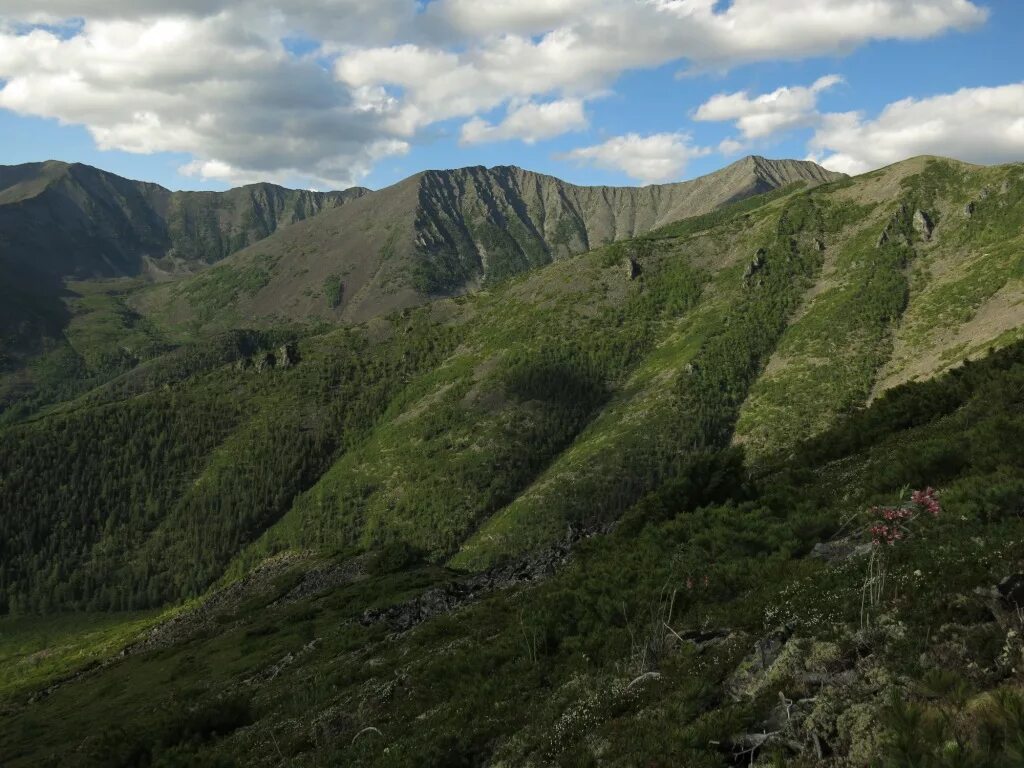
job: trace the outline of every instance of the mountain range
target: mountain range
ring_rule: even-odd
[[[381,191],[297,192],[261,184],[224,193],[175,193],[80,166],[47,163],[0,170],[0,267],[7,272],[7,364],[0,385],[0,606],[27,640],[0,647],[16,670],[4,682],[0,761],[130,765],[239,759],[244,764],[733,764],[856,765],[915,758],[957,737],[941,714],[962,695],[1003,740],[963,736],[981,765],[1010,765],[1018,643],[1011,602],[1020,565],[1021,389],[1024,369],[1024,164],[986,167],[921,156],[852,179],[805,162],[750,157],[693,182],[638,188],[581,187],[512,167],[427,171]],[[907,522],[905,543],[875,547],[887,511]],[[78,711],[103,696],[104,715]],[[928,721],[930,738],[908,744]]]

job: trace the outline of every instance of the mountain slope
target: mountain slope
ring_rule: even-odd
[[[367,192],[361,189],[325,193],[286,189],[270,184],[257,184],[221,192],[173,192],[155,184],[128,180],[86,165],[53,161],[0,168],[0,230],[6,263],[31,264],[38,272],[76,278],[136,275],[146,270],[148,261],[165,259],[186,266],[213,262],[275,232],[280,227],[299,221]]]
[[[125,179],[89,166],[52,161],[0,168],[0,334],[0,355],[5,349],[38,348],[44,338],[57,336],[70,317],[62,299],[65,280],[146,275],[159,279],[200,268],[265,237],[283,227],[355,198],[367,191],[360,189],[326,193],[290,190],[268,184],[253,185],[224,192],[173,192],[157,185]]]
[[[922,352],[914,373],[923,378],[1021,337],[1024,305],[1006,300],[1019,290],[1024,177],[1021,166],[983,168],[919,158],[863,177],[805,190],[781,190],[533,270],[484,290],[298,341],[289,351],[287,329],[195,343],[136,367],[90,393],[5,432],[4,474],[6,589],[10,605],[145,606],[197,594],[228,570],[237,576],[277,552],[367,549],[404,542],[462,568],[478,568],[612,523],[642,496],[731,444],[743,444],[756,465],[769,464],[893,385],[909,338]],[[55,463],[78,484],[52,489],[32,467]],[[66,452],[59,447],[97,433],[113,436],[102,451]],[[19,537],[26,518],[52,521]],[[60,581],[44,564],[62,562]],[[983,259],[984,271],[963,270]]]
[[[1024,729],[1020,589],[1024,547],[1020,514],[1024,452],[1024,344],[1020,343],[933,381],[898,387],[770,472],[750,476],[734,450],[718,453],[643,499],[611,534],[568,542],[487,574],[467,576],[424,564],[410,551],[392,547],[368,556],[293,554],[279,557],[201,601],[168,613],[0,618],[0,751],[7,766],[214,765],[278,766],[649,765],[857,768],[864,765],[1018,767]],[[882,512],[876,505],[918,513],[895,546],[873,546],[870,531]],[[939,487],[915,504],[900,489],[923,481]],[[885,569],[885,587],[864,595],[877,569]]]
[[[214,764],[476,765],[621,764],[860,766],[868,764],[1018,766],[1023,725],[1021,496],[1024,492],[1024,164],[982,168],[939,158],[916,158],[872,173],[807,189],[782,188],[521,273],[482,290],[324,331],[286,326],[200,337],[131,367],[107,382],[0,428],[0,615],[0,736],[0,759],[13,765]],[[62,611],[167,608],[169,613],[38,617]],[[409,184],[395,211],[420,194]]]
[[[240,322],[311,319],[360,321],[440,295],[461,294],[573,254],[644,233],[675,220],[706,213],[728,203],[796,183],[812,185],[834,180],[840,176],[808,162],[749,157],[710,175],[687,182],[637,188],[581,187],[514,167],[475,168],[424,172],[251,247],[203,274],[173,286],[160,287],[138,303],[144,312],[172,322],[224,328]]]

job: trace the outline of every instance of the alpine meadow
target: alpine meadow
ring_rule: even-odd
[[[284,7],[269,0],[111,4],[45,1],[32,13],[0,0],[0,133],[0,293],[0,767],[631,766],[841,768],[1020,768],[1024,755],[1024,86],[948,63],[968,50],[1019,65],[1020,12],[969,0],[660,1],[313,2]],[[905,91],[918,61],[941,70],[933,89]],[[37,155],[48,141],[51,155],[116,160],[119,172]]]

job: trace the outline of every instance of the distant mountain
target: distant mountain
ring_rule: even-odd
[[[240,322],[311,319],[360,321],[435,297],[465,293],[576,253],[648,232],[673,221],[706,213],[732,202],[797,183],[813,186],[843,177],[811,162],[748,157],[716,172],[687,182],[639,187],[583,187],[509,165],[423,172],[256,243],[203,274],[156,292],[143,306],[172,321],[226,327]]]
[[[158,185],[130,180],[84,165],[53,161],[0,167],[0,304],[0,330],[10,342],[58,332],[66,320],[66,310],[59,298],[64,280],[145,275],[158,279],[198,269],[262,239],[280,229],[365,194],[368,190],[357,188],[341,192],[316,192],[286,189],[272,184],[257,184],[220,192],[173,192]]]

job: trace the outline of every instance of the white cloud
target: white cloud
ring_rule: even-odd
[[[474,118],[462,125],[460,142],[464,144],[469,144],[512,139],[520,139],[528,143],[551,138],[567,132],[583,129],[588,124],[582,99],[566,99],[540,104],[529,102],[511,105],[504,120],[495,126],[480,118]]]
[[[735,0],[725,6],[717,0],[438,0],[428,3],[396,0],[91,0],[0,0],[0,107],[86,126],[101,146],[137,152],[173,151],[190,154],[189,169],[230,180],[287,176],[296,173],[321,187],[357,182],[382,155],[406,150],[422,128],[443,119],[466,118],[469,138],[506,135],[539,140],[555,129],[541,110],[550,104],[576,105],[609,87],[623,71],[679,61],[697,70],[728,67],[745,62],[841,53],[872,40],[925,38],[982,22],[987,11],[969,0]],[[496,126],[478,119],[478,115],[511,104],[508,118]],[[541,126],[516,125],[517,110],[532,104]],[[298,57],[281,41],[297,38],[312,54]],[[23,34],[26,23],[64,25]]]
[[[828,75],[818,79],[810,86],[782,87],[768,94],[752,97],[746,91],[716,95],[700,106],[694,116],[697,121],[735,121],[738,129],[746,140],[761,139],[775,133],[816,123],[820,119],[816,109],[818,94],[843,81],[839,75]]]
[[[887,105],[876,119],[867,119],[862,114],[853,112],[826,115],[810,146],[827,168],[852,174],[860,173],[913,156],[924,154],[942,155],[977,163],[998,163],[1024,160],[1024,82],[997,87],[965,88],[954,93],[919,99],[909,98]]]
[[[632,133],[610,139],[601,144],[572,150],[561,157],[582,164],[586,164],[609,170],[620,171],[644,183],[664,182],[678,180],[683,173],[689,160],[708,154],[710,149],[692,146],[689,135],[682,133],[662,133],[645,136]]]
[[[80,34],[66,40],[44,29],[22,35],[0,34],[0,77],[7,82],[0,91],[0,106],[20,114],[44,116],[87,126],[99,147],[140,153],[183,152],[194,157],[189,170],[204,169],[201,175],[233,182],[296,177],[323,186],[348,186],[358,182],[382,155],[404,151],[408,147],[389,136],[382,123],[386,117],[357,103],[351,92],[314,61],[290,55],[280,43],[239,30],[230,17],[218,16],[203,19],[161,18],[149,21],[88,21]]]
[[[746,149],[747,145],[741,142],[731,138],[726,138],[720,142],[717,149],[719,153],[726,156],[738,154]]]

